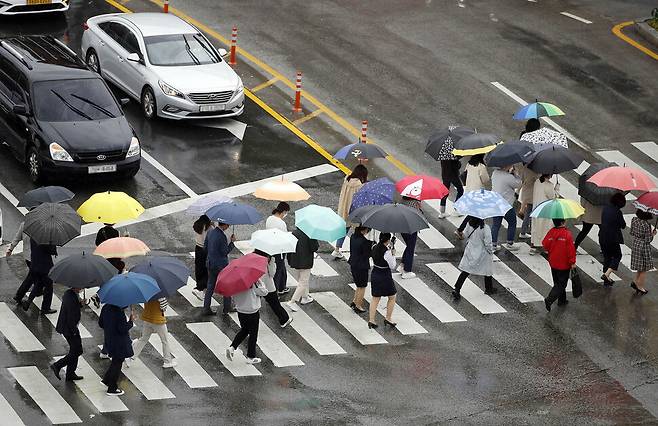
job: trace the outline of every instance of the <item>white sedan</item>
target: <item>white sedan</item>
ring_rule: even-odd
[[[0,0],[0,15],[12,15],[36,13],[51,12],[63,12],[69,9],[69,0]]]

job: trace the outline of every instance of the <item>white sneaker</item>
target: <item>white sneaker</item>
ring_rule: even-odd
[[[531,238],[531,234],[527,233],[521,233],[520,235],[519,233],[519,238],[522,239],[529,239]]]
[[[172,360],[168,362],[164,362],[162,366],[164,368],[172,368],[178,365],[176,360]]]
[[[122,390],[117,388],[116,390],[112,392],[110,391],[106,391],[106,395],[111,396],[119,396],[124,395],[125,392]]]
[[[505,243],[505,248],[506,248],[510,251],[516,251],[520,248],[518,246],[513,244],[514,243],[507,243],[506,245]]]
[[[404,269],[404,266],[401,262],[396,269],[397,272],[399,273],[403,273]]]
[[[193,288],[192,292],[195,297],[201,301],[205,300],[204,299],[204,292],[200,290],[194,289]]]
[[[286,302],[287,307],[293,312],[295,312],[299,311],[299,306],[293,301],[288,301],[290,302]]]
[[[495,252],[496,252],[500,250],[500,245],[496,243],[492,245],[494,253]]]
[[[404,272],[401,274],[401,278],[404,279],[408,279],[415,278],[416,276],[416,274],[412,272]]]
[[[303,305],[308,304],[314,302],[314,299],[310,296],[308,296],[301,299],[300,302]]]
[[[229,346],[226,350],[226,356],[231,362],[233,359],[233,357],[235,350],[232,346]]]
[[[110,359],[110,356],[107,354],[105,354],[101,352],[99,355],[100,359]]]
[[[255,358],[246,358],[246,363],[249,364],[256,364],[261,363],[261,359],[257,357],[253,357]]]
[[[440,219],[444,219],[448,217],[449,215],[447,213],[443,212],[438,214]]]
[[[345,256],[337,249],[336,249],[332,252],[331,256],[337,259],[341,259]]]
[[[291,318],[290,316],[289,318],[285,323],[280,325],[281,328],[284,328],[290,324],[293,320],[292,316]]]

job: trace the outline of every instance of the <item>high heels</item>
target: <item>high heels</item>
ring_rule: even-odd
[[[386,319],[384,319],[384,324],[387,325],[391,326],[392,327],[396,327],[397,323],[392,322]]]
[[[369,321],[368,324],[368,328],[370,329],[374,329],[378,328],[378,325],[375,323]]]
[[[636,282],[631,282],[630,287],[634,289],[636,292],[636,294],[645,295],[648,293],[648,290],[644,289],[640,289],[635,283]]]

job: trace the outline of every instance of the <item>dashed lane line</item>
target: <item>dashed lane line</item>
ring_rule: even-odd
[[[573,14],[566,12],[560,12],[561,15],[568,17],[586,24],[593,24],[591,23],[593,22],[588,20]]]

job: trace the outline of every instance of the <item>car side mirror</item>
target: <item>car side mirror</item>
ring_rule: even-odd
[[[141,59],[139,54],[137,53],[130,53],[127,57],[126,59],[129,61],[134,62],[141,63]]]
[[[127,105],[130,101],[130,99],[128,98],[121,98],[120,101],[121,106],[123,106]]]
[[[228,54],[227,50],[222,48],[219,48],[218,51],[221,57],[226,57]]]
[[[23,116],[28,116],[30,115],[25,105],[14,105],[12,109],[15,114]]]

